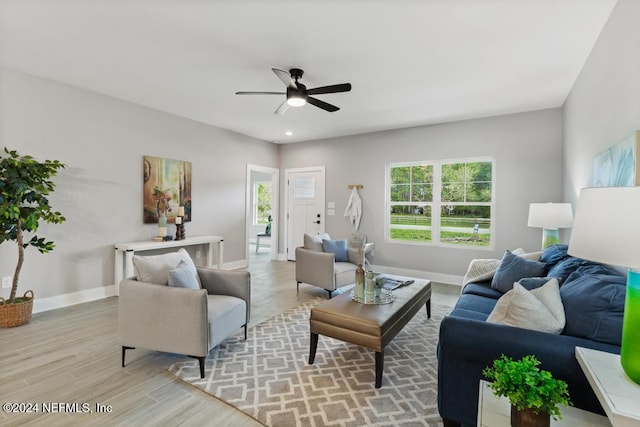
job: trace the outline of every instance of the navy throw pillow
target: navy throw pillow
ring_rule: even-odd
[[[540,258],[540,261],[545,263],[554,265],[567,256],[568,245],[564,244],[554,244],[545,248]]]
[[[536,277],[541,277],[544,273],[545,267],[544,263],[524,258],[514,254],[507,249],[492,280],[491,287],[504,293],[512,289],[513,283],[518,281],[523,278]]]
[[[626,277],[619,275],[606,275],[592,274],[579,276],[574,280],[567,280],[561,288],[560,293],[565,311],[566,323],[563,334],[620,346],[621,342],[623,316],[626,291]]]
[[[339,240],[331,240],[323,239],[322,244],[324,252],[335,253],[335,262],[348,262],[347,239]]]

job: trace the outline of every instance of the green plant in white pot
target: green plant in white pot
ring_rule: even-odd
[[[0,153],[0,244],[10,240],[16,242],[18,250],[18,259],[13,278],[9,300],[0,299],[0,327],[9,327],[18,326],[29,321],[31,317],[33,291],[27,291],[24,297],[16,297],[20,273],[24,262],[24,250],[32,245],[42,253],[50,252],[55,246],[54,242],[35,235],[41,222],[54,223],[62,223],[65,219],[60,212],[53,210],[49,203],[48,196],[54,189],[55,185],[52,179],[65,165],[57,160],[47,160],[40,162],[28,155],[20,155],[15,151],[11,151],[4,147],[4,153]],[[31,298],[26,294],[31,293]]]
[[[550,416],[557,420],[562,418],[559,405],[571,405],[569,397],[567,382],[554,378],[549,371],[539,369],[540,361],[533,355],[524,356],[521,360],[515,361],[503,354],[499,359],[495,360],[492,367],[488,367],[483,370],[483,374],[492,382],[489,386],[497,396],[504,396],[508,398],[512,406],[511,411],[511,426],[550,426]]]

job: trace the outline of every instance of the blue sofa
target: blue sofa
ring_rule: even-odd
[[[518,359],[529,354],[535,355],[541,362],[541,367],[568,383],[571,400],[576,407],[600,414],[604,413],[575,358],[575,347],[579,346],[619,354],[624,306],[626,277],[616,270],[608,266],[568,256],[566,245],[552,245],[543,252],[539,261],[544,263],[544,276],[558,278],[566,320],[564,330],[558,335],[513,327],[485,321],[503,293],[491,287],[491,280],[466,285],[454,309],[441,323],[438,347],[438,409],[445,426],[475,426],[477,421],[479,380],[483,379],[482,370],[503,354]]]

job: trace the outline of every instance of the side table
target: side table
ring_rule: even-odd
[[[487,381],[481,380],[480,385],[478,408],[478,427],[510,427],[510,416],[511,404],[507,398],[495,396]],[[551,419],[551,426],[569,426],[590,427],[611,426],[607,418],[600,415],[572,407],[560,406],[563,419],[557,420]]]
[[[629,379],[623,371],[620,361],[620,355],[581,347],[576,347],[575,352],[577,360],[611,423],[615,427],[621,427],[640,426],[640,386]]]

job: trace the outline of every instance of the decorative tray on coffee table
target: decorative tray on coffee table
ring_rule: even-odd
[[[365,298],[365,299],[360,298],[356,297],[354,291],[351,291],[351,297],[353,301],[363,304],[372,305],[377,305],[388,304],[394,301],[394,297],[393,292],[390,290],[382,288],[379,296],[375,297],[371,300]]]

